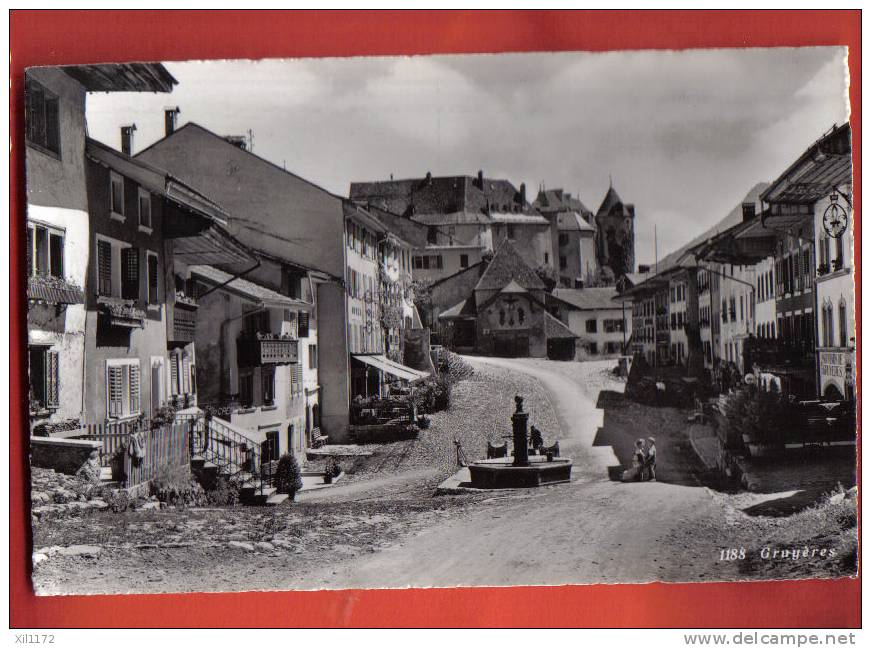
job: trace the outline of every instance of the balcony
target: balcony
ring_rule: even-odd
[[[126,300],[102,296],[98,298],[100,309],[110,326],[122,328],[143,328],[145,323],[146,315],[145,311],[135,306],[133,300]]]
[[[284,337],[277,335],[260,333],[254,338],[240,338],[237,342],[238,362],[239,366],[250,367],[277,364],[296,364],[298,360],[298,339],[290,337]]]
[[[186,344],[194,341],[197,314],[196,310],[185,306],[176,300],[175,308],[173,314],[173,327],[170,333],[172,341]]]
[[[813,366],[815,361],[812,340],[801,340],[797,345],[790,345],[779,339],[765,339],[752,336],[745,341],[744,346],[745,356],[751,365],[757,365],[761,368],[786,367],[804,368]]]

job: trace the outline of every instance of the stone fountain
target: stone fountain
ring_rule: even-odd
[[[523,398],[517,394],[515,398],[516,410],[512,416],[513,442],[514,450],[513,457],[507,457],[483,460],[471,463],[468,467],[471,477],[472,488],[526,488],[570,481],[572,464],[571,459],[555,457],[550,453],[546,456],[537,455],[529,456],[528,423],[529,412],[523,412]]]

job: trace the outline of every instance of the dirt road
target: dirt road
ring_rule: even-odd
[[[691,518],[694,527],[726,524],[724,510],[690,474],[695,465],[681,452],[662,454],[661,472],[673,475],[675,483],[618,483],[609,477],[621,463],[613,445],[596,445],[606,414],[598,405],[601,379],[590,379],[607,368],[601,363],[571,363],[574,377],[558,371],[559,364],[540,361],[468,358],[474,364],[484,363],[530,374],[544,384],[559,419],[561,448],[574,460],[573,483],[488,499],[492,507],[482,506],[468,515],[425,530],[390,549],[331,569],[314,579],[329,588],[480,585],[588,583],[607,582],[646,582],[656,580],[692,580],[710,578],[716,555],[698,564],[689,557],[694,547],[681,545],[682,529]],[[669,429],[656,430],[659,445],[670,448]]]

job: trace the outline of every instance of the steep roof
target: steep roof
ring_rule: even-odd
[[[551,339],[572,339],[580,337],[574,333],[564,324],[558,319],[553,316],[549,313],[545,311],[544,315],[545,331],[546,338]]]
[[[758,203],[761,194],[769,187],[768,183],[760,182],[753,186],[741,201],[723,218],[715,224],[673,252],[660,259],[655,269],[656,273],[660,274],[676,268],[690,251],[699,244],[716,235],[742,222],[743,216],[742,204],[746,202]]]
[[[588,214],[592,217],[592,212],[582,203],[580,199],[571,195],[571,193],[565,192],[560,188],[546,189],[540,190],[533,205],[533,207],[544,213],[551,212],[570,211],[574,211]]]
[[[523,259],[510,239],[504,239],[475,288],[475,290],[500,290],[514,280],[519,286],[528,290],[545,290],[545,285],[537,274]]]
[[[576,211],[562,211],[557,214],[557,226],[559,231],[582,231],[595,232],[596,228],[584,218],[581,214]]]
[[[171,92],[173,88],[178,82],[161,63],[114,63],[112,64],[93,64],[64,66],[60,68],[67,74],[81,83],[88,92],[112,92],[116,91],[135,92]]]
[[[426,227],[416,222],[409,219],[379,208],[370,204],[366,206],[368,213],[380,223],[385,229],[413,247],[425,247],[427,244],[427,231]]]
[[[521,193],[509,180],[466,176],[447,176],[435,177],[428,175],[423,178],[351,183],[349,193],[351,200],[365,201],[403,216],[462,213],[485,213],[489,211],[531,211],[531,206],[523,198]]]
[[[276,307],[299,306],[307,307],[312,306],[304,301],[283,295],[278,292],[247,279],[235,278],[230,274],[212,266],[204,265],[190,266],[190,272],[225,291],[232,293],[244,298],[269,307]]]
[[[577,289],[557,288],[553,290],[551,296],[579,310],[598,310],[619,308],[613,300],[617,293],[616,287],[589,287],[587,288]]]
[[[624,203],[617,193],[613,186],[610,186],[599,208],[596,213],[596,216],[609,213],[617,206],[623,207]]]
[[[477,317],[476,301],[473,294],[464,300],[439,314],[437,319],[473,319]]]

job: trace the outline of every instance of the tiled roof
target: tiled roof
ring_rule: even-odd
[[[499,247],[484,273],[476,286],[474,290],[500,290],[514,280],[520,286],[528,290],[545,290],[545,285],[534,270],[525,262],[509,239],[505,239]]]
[[[191,273],[215,285],[219,285],[222,289],[267,306],[279,307],[300,306],[311,306],[307,302],[289,297],[246,279],[238,278],[233,279],[233,275],[208,265],[197,265],[189,267]]]
[[[610,213],[614,208],[618,206],[623,209],[624,205],[622,200],[617,193],[613,186],[610,186],[599,208],[596,213],[597,216]]]
[[[565,212],[559,212],[557,216],[557,225],[559,231],[584,231],[595,232],[596,228],[585,220],[581,214],[575,211],[567,211]]]
[[[541,190],[532,206],[542,212],[575,211],[592,215],[592,212],[577,198],[565,192],[560,188],[553,189]]]
[[[544,315],[545,327],[545,335],[547,339],[572,339],[579,337],[574,333],[564,324],[558,319],[553,316],[549,313],[545,311]]]
[[[495,223],[518,224],[527,224],[548,225],[549,223],[547,219],[537,214],[490,212],[490,219]]]
[[[516,206],[522,211],[530,211],[531,207],[528,202],[521,200],[521,194],[509,180],[484,178],[479,182],[478,177],[462,176],[451,176],[435,177],[429,176],[423,178],[351,183],[349,194],[352,200],[365,201],[394,213],[407,216],[413,215],[446,214],[461,212],[513,211]]]
[[[84,294],[82,288],[58,277],[39,275],[29,277],[27,289],[28,300],[46,304],[84,304]]]
[[[490,218],[485,212],[464,212],[414,214],[410,220],[423,225],[446,225],[469,224],[488,224],[492,222]]]
[[[438,319],[472,318],[477,317],[476,302],[474,295],[472,295],[461,302],[442,312],[438,315]]]
[[[577,289],[557,288],[553,290],[552,297],[568,304],[580,310],[598,310],[620,308],[613,300],[617,293],[616,287],[589,287],[587,288]]]

